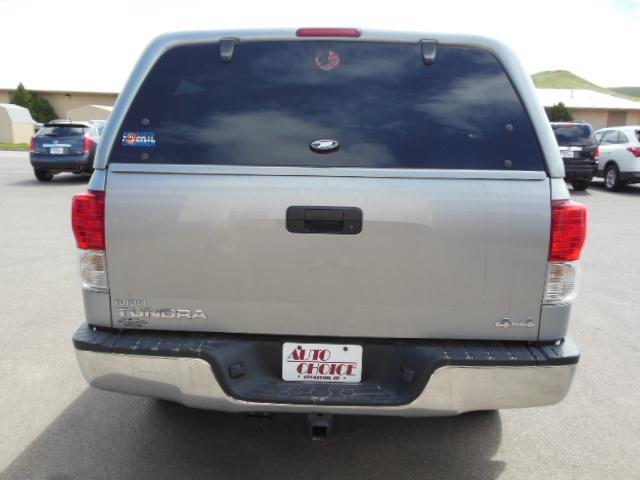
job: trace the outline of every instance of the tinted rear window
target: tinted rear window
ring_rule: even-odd
[[[38,132],[38,136],[55,136],[59,137],[76,136],[82,136],[88,129],[83,127],[69,126],[43,126]]]
[[[569,124],[560,124],[556,125],[551,125],[557,141],[560,146],[577,145],[588,145],[596,143],[596,140],[592,129],[589,125]]]
[[[110,162],[276,166],[406,168],[494,169],[543,170],[543,160],[529,119],[500,63],[487,51],[471,48],[438,46],[435,64],[425,67],[419,45],[323,41],[298,42],[253,42],[236,45],[231,63],[221,62],[218,44],[180,46],[167,51],[155,64],[130,107],[111,152]],[[319,138],[339,141],[339,149],[328,155],[311,152],[310,144]]]

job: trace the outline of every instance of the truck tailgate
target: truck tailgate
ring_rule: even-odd
[[[111,168],[107,177],[106,241],[113,324],[118,327],[262,334],[415,338],[515,339],[536,340],[546,272],[549,240],[549,184],[543,172],[529,172],[529,178],[484,178],[459,174],[434,178],[398,178],[261,174],[221,175],[214,166],[200,168],[200,173],[172,173],[169,165],[164,173],[134,172]],[[363,231],[355,235],[289,233],[285,225],[288,206],[359,207],[363,213]],[[494,324],[505,318],[520,321],[532,320],[528,327],[505,329]]]

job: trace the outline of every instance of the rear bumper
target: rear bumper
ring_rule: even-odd
[[[561,401],[569,390],[579,357],[577,347],[567,338],[559,345],[529,345],[516,342],[405,342],[373,343],[367,340],[348,340],[364,346],[363,384],[302,384],[281,381],[279,367],[282,339],[239,336],[219,336],[208,334],[164,334],[153,332],[131,332],[93,331],[83,325],[73,338],[82,373],[91,385],[104,390],[167,399],[192,407],[233,412],[319,412],[341,414],[420,416],[456,415],[467,411],[550,405]],[[229,375],[229,366],[243,363],[244,375],[234,378]]]
[[[589,180],[595,176],[597,172],[597,164],[571,165],[565,165],[565,179],[569,181],[574,180]]]
[[[91,153],[87,153],[80,155],[57,155],[35,154],[30,154],[30,160],[33,168],[50,171],[59,172],[64,171],[75,172],[91,170],[93,161]]]

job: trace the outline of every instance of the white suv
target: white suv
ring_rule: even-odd
[[[604,178],[605,188],[610,191],[619,190],[624,184],[640,182],[640,126],[626,126],[601,129],[596,132],[596,138],[599,144],[600,158],[597,175]]]

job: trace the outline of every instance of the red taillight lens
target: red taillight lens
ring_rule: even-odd
[[[586,238],[587,218],[587,211],[584,205],[570,201],[552,201],[551,244],[549,258],[550,262],[566,262],[578,260]]]
[[[296,37],[346,37],[357,38],[361,36],[360,30],[351,28],[301,28],[296,31]]]
[[[626,149],[634,155],[634,157],[640,157],[640,148],[638,147],[629,147]]]
[[[105,250],[104,217],[104,213],[105,199],[104,192],[94,191],[91,190],[86,193],[75,195],[72,201],[72,228],[78,248],[82,249],[101,250]]]
[[[30,153],[35,153],[36,147],[36,143],[35,136],[33,137],[31,137],[30,148]]]
[[[83,142],[83,153],[89,153],[91,150],[92,144],[92,140],[88,137],[84,137]]]
[[[594,154],[594,158],[596,161],[599,160],[600,156],[600,152],[599,147],[596,147]]]

